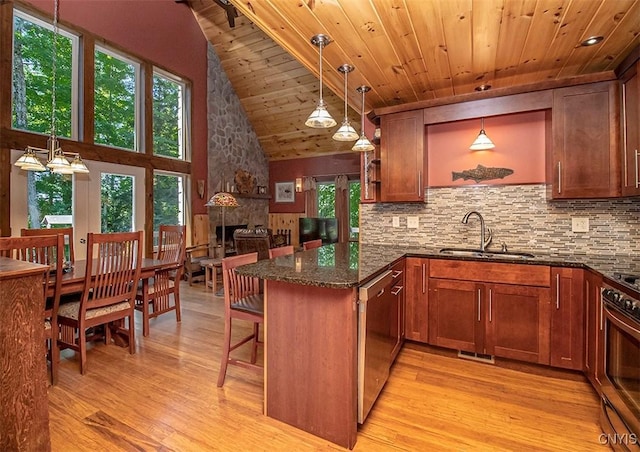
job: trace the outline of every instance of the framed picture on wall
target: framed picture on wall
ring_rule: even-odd
[[[280,203],[293,203],[295,200],[295,195],[294,182],[276,182],[275,185],[275,202]]]

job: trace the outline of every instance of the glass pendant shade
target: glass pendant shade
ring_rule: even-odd
[[[351,125],[348,119],[347,87],[347,78],[349,72],[353,71],[354,67],[348,64],[344,64],[337,69],[344,74],[344,118],[341,125],[334,134],[332,138],[337,141],[353,141],[357,139],[358,135],[354,128]]]
[[[351,150],[358,152],[365,152],[374,150],[375,146],[371,142],[365,135],[365,93],[371,90],[369,86],[363,85],[355,89],[362,94],[361,124],[361,132],[360,136],[354,145]]]
[[[70,164],[68,160],[64,156],[61,150],[57,150],[54,154],[52,159],[48,162],[46,166],[50,169],[70,168]]]
[[[351,125],[346,117],[343,121],[341,126],[337,129],[332,138],[337,141],[353,141],[357,139],[358,135],[354,128]]]
[[[17,166],[24,170],[33,171],[46,171],[46,167],[40,161],[33,150],[29,146],[24,154],[15,162],[15,166]]]
[[[89,173],[88,169],[82,160],[80,156],[81,155],[76,155],[72,162],[71,163],[71,169],[76,173]]]
[[[306,126],[314,128],[329,128],[334,126],[337,124],[336,122],[329,113],[326,108],[326,104],[324,102],[322,98],[318,102],[316,107],[312,113],[310,114],[305,123]]]
[[[309,116],[305,123],[306,126],[314,128],[329,128],[335,126],[337,123],[332,117],[327,110],[323,98],[323,87],[322,50],[326,45],[330,44],[331,40],[329,36],[321,34],[311,37],[311,43],[319,48],[319,99],[315,109]]]
[[[375,149],[375,147],[371,142],[366,136],[364,133],[363,133],[356,142],[352,148],[352,151],[364,152],[371,151]]]
[[[482,150],[487,150],[494,149],[495,147],[494,143],[490,140],[486,133],[484,129],[484,120],[482,117],[481,122],[481,129],[478,136],[468,149],[475,151]]]

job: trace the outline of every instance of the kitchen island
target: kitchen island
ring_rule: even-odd
[[[382,268],[403,255],[401,251],[394,257],[387,254],[377,254],[366,263],[362,261],[358,243],[331,245],[241,267],[238,271],[248,275],[257,276],[265,280],[265,414],[347,448],[352,448],[356,442],[357,428],[357,338],[358,328],[357,289],[360,284],[374,276]]]
[[[352,448],[356,442],[357,428],[357,383],[358,379],[357,350],[358,325],[357,288],[403,257],[420,257],[434,259],[484,261],[585,268],[596,270],[606,278],[613,278],[615,271],[639,271],[637,259],[612,256],[578,256],[536,253],[534,258],[516,260],[496,257],[492,259],[442,255],[437,248],[418,248],[350,243],[330,245],[241,267],[238,272],[265,279],[265,414],[342,446]]]

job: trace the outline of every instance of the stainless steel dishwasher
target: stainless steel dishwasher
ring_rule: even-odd
[[[392,292],[393,278],[393,271],[387,270],[370,282],[360,287],[359,291],[358,342],[358,423],[363,423],[389,376],[389,358],[392,353],[395,343],[395,338],[391,336],[389,324],[394,296]]]

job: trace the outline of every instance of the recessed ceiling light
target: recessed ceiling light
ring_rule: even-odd
[[[592,36],[582,41],[580,45],[585,47],[595,45],[603,41],[604,37],[602,36]]]
[[[491,87],[491,85],[487,84],[483,84],[478,86],[474,89],[477,91],[486,91],[490,89]]]

